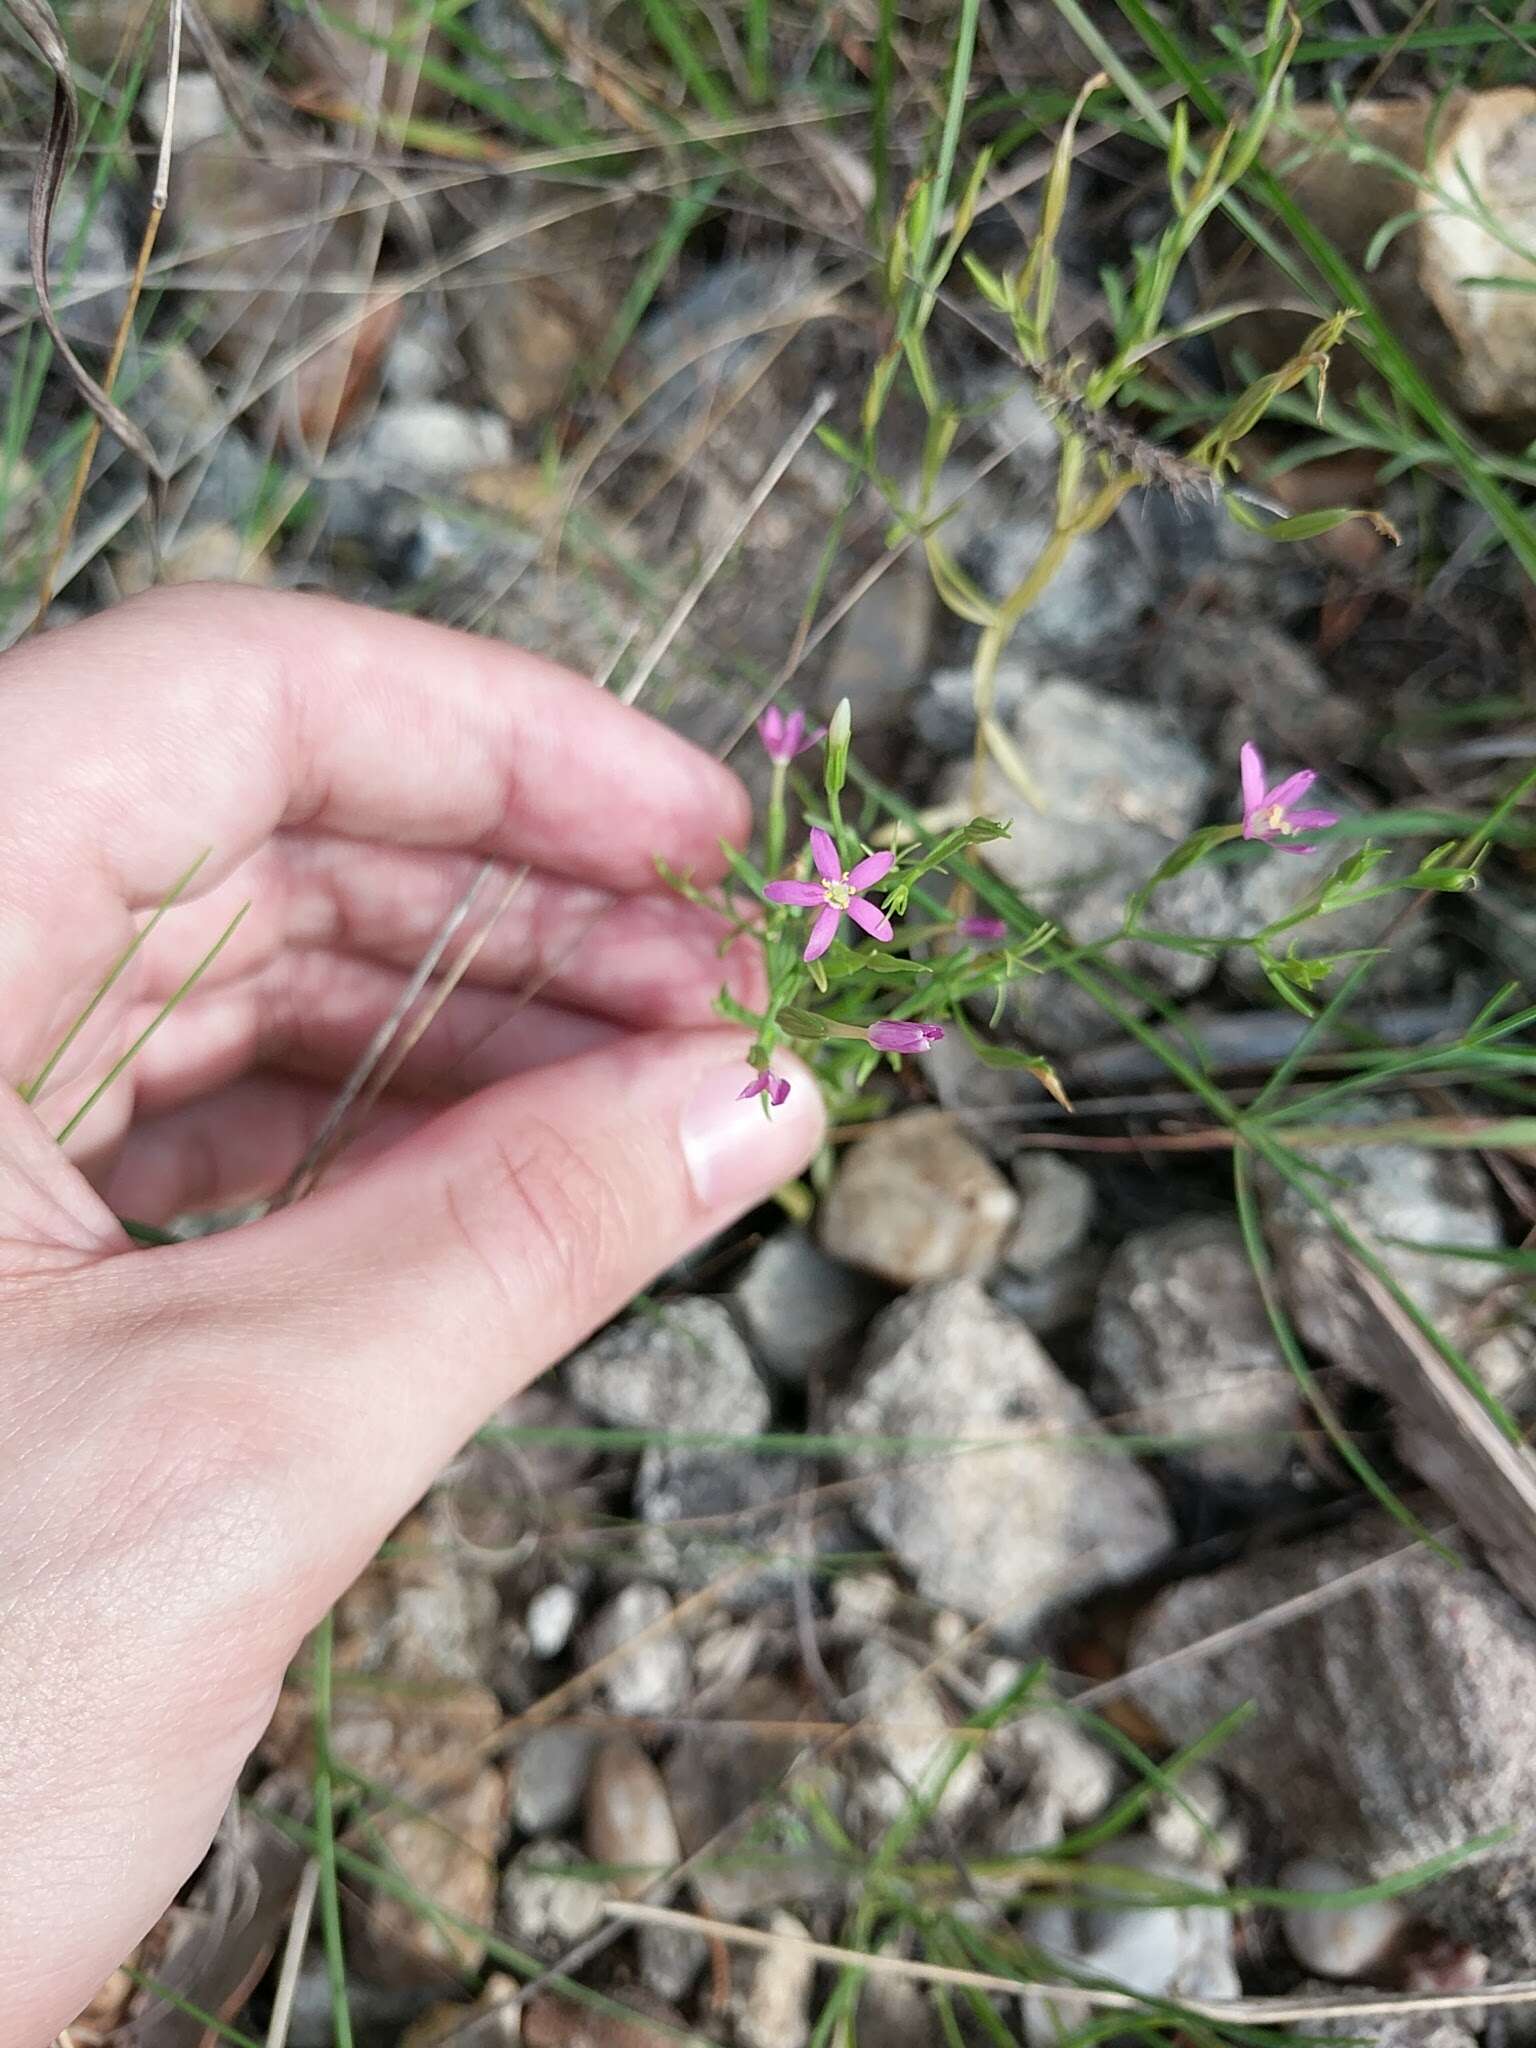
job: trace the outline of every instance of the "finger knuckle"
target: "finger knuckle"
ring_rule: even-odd
[[[608,1175],[556,1126],[534,1119],[514,1133],[488,1133],[482,1156],[467,1173],[448,1183],[447,1196],[451,1220],[467,1251],[483,1269],[508,1310],[525,1317],[530,1300],[578,1298],[602,1286],[622,1236],[616,1194]]]

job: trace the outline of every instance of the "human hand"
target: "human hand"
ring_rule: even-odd
[[[721,967],[709,918],[654,887],[653,856],[717,877],[720,837],[743,839],[747,801],[728,772],[588,685],[506,647],[327,601],[206,587],[158,593],[15,650],[0,662],[0,1263],[6,1390],[0,1457],[0,2048],[42,2048],[162,1911],[204,1852],[297,1646],[459,1445],[497,1405],[624,1304],[658,1269],[800,1170],[821,1133],[819,1099],[807,1078],[770,1122],[737,1093],[745,1037],[708,1025]],[[343,1173],[311,1199],[236,1232],[163,1248],[132,1250],[114,1212],[150,1221],[272,1187],[292,1165],[452,903],[485,857],[535,869],[385,1102]],[[30,1107],[20,1097],[144,917],[205,848],[210,856]],[[211,969],[60,1150],[57,1132],[247,900],[252,909]],[[517,998],[552,965],[540,1000]]]

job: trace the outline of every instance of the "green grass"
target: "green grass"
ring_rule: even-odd
[[[1043,188],[1045,235],[1032,271],[965,271],[969,211],[1016,160],[1062,138],[1077,81],[1006,78],[991,68],[990,17],[972,0],[929,22],[877,0],[839,43],[819,10],[758,0],[722,8],[680,0],[630,0],[601,19],[605,94],[585,88],[537,13],[548,76],[524,76],[477,34],[459,0],[444,0],[390,36],[326,15],[335,32],[405,59],[416,56],[445,110],[384,129],[407,174],[513,184],[513,174],[620,207],[657,194],[656,231],[536,450],[557,498],[623,408],[626,354],[643,320],[712,249],[762,248],[753,236],[791,236],[825,263],[866,267],[848,326],[862,349],[858,417],[824,439],[848,466],[847,488],[804,591],[785,592],[785,682],[798,688],[798,655],[860,566],[877,520],[923,549],[950,612],[1005,641],[1027,608],[994,607],[947,555],[934,492],[975,423],[948,381],[948,348],[974,342],[978,285],[1001,361],[1031,388],[1067,361],[1052,314],[1071,166],[1064,149]],[[1079,349],[1079,399],[1096,418],[1186,456],[1229,420],[1240,393],[1163,384],[1130,355],[1169,336],[1169,291],[1216,210],[1281,270],[1322,322],[1347,307],[1378,389],[1341,401],[1306,376],[1265,394],[1265,417],[1286,442],[1267,474],[1346,450],[1376,457],[1381,478],[1423,477],[1431,513],[1454,492],[1489,521],[1491,564],[1536,579],[1532,451],[1491,447],[1436,394],[1373,300],[1372,281],[1321,236],[1259,153],[1267,122],[1282,118],[1288,22],[1277,9],[1263,50],[1143,0],[1054,0],[1059,23],[1109,77],[1082,117],[1118,129],[1116,165],[1197,195],[1184,222],[1125,259]],[[1120,938],[1080,946],[963,849],[945,872],[1037,949],[1029,967],[1061,976],[1143,1046],[1230,1152],[1231,1197],[1280,1353],[1357,1491],[1449,1557],[1375,1462],[1378,1446],[1353,1432],[1297,1334],[1265,1241],[1260,1174],[1277,1177],[1379,1282],[1507,1436],[1519,1432],[1467,1359],[1392,1277],[1394,1242],[1365,1240],[1342,1216],[1313,1155],[1353,1133],[1340,1117],[1375,1092],[1458,1090],[1455,1118],[1433,1105],[1373,1140],[1476,1150],[1529,1146],[1536,1123],[1536,1003],[1512,988],[1446,1043],[1408,1050],[1360,1044],[1320,1074],[1310,1055],[1356,1014],[1380,963],[1341,963],[1308,1008],[1308,1029],[1247,1101],[1209,1073],[1177,1006],[1123,967]],[[863,1974],[856,1959],[898,1942],[932,1964],[979,1968],[1024,1987],[1058,1973],[1023,1941],[960,1910],[971,1882],[1009,1878],[994,1860],[945,1854],[934,1821],[944,1787],[982,1736],[1031,1704],[1072,1712],[1064,1683],[1040,1666],[960,1736],[875,1845],[854,1843],[814,1784],[775,1791],[762,1804],[767,1833],[844,1871],[851,1901],[838,1937],[850,1960],[825,1979],[812,2037],[818,2048],[858,2048]],[[525,1982],[546,1975],[540,1961],[413,1890],[372,1828],[409,1795],[340,1765],[332,1751],[333,1685],[373,1682],[333,1672],[329,1623],[306,1671],[316,1728],[312,1820],[266,1816],[314,1854],[334,2041],[350,2048],[341,1886],[402,1901],[428,1923],[476,1934],[491,1961]],[[1129,1905],[1285,1906],[1297,1896],[1256,1886],[1212,1894],[1082,1859],[1129,1831],[1229,1729],[1159,1763],[1110,1723],[1083,1718],[1126,1766],[1132,1782],[1101,1819],[1027,1860],[1008,1905],[1115,1893]],[[1323,34],[1317,6],[1303,6],[1290,71],[1348,60],[1391,60],[1385,77],[1434,91],[1517,79],[1536,32],[1502,4],[1393,36]],[[558,574],[643,643],[689,583],[694,561],[634,549],[598,490],[561,519]],[[989,1446],[955,1438],[858,1438],[808,1427],[724,1440],[682,1431],[491,1429],[485,1441],[623,1457],[653,1446],[804,1458],[967,1456]],[[1443,860],[1467,872],[1480,857],[1515,863],[1536,843],[1535,776],[1511,777],[1497,801],[1395,806],[1337,835],[1453,847]],[[40,328],[20,325],[0,436],[0,515],[31,474],[57,502],[86,428],[49,412],[51,350]],[[85,139],[73,183],[91,216],[115,193],[142,191],[132,126],[150,44],[146,34],[85,104]],[[756,703],[776,679],[750,653],[704,636],[684,644],[645,701],[664,710],[690,682],[737,707]],[[1269,2034],[1203,2022],[1166,2000],[1079,2027],[1073,2047],[1124,2034],[1243,2048]],[[224,384],[231,420],[273,450],[267,480],[247,524],[311,481],[260,415],[261,371]],[[195,316],[171,264],[143,305],[123,397]],[[1018,2032],[980,1990],[933,1988],[944,2039],[1014,2041]],[[825,162],[798,148],[802,126],[867,172],[867,207],[828,201]],[[854,762],[859,830],[920,822],[913,806]],[[404,611],[484,601],[474,572],[392,592]],[[1529,695],[1495,685],[1440,722],[1528,722]],[[1156,1458],[1212,1440],[1197,1431],[1099,1439],[1106,1454]],[[118,960],[27,1092],[38,1092],[133,958],[146,930]],[[13,623],[26,615],[37,564],[19,541],[0,572]],[[1536,1255],[1450,1244],[1419,1248],[1528,1279]],[[626,1554],[623,1517],[592,1514],[578,1534],[587,1557]],[[323,536],[295,519],[281,545],[327,571]],[[1443,1860],[1331,1902],[1388,1897],[1447,1866]],[[943,920],[948,879],[915,886],[913,910]],[[610,2016],[624,2003],[555,1974],[556,1988]],[[1082,479],[1102,481],[1095,441],[1063,442]],[[61,300],[83,249],[84,230],[54,257]],[[222,2039],[253,2048],[252,2035],[172,1999]],[[287,82],[283,37],[246,55]],[[342,117],[304,132],[354,145],[360,124]],[[69,1121],[72,1132],[145,1041],[142,1037]],[[488,536],[527,538],[515,521],[471,511]],[[1116,508],[1063,495],[1065,523]],[[815,1583],[855,1560],[828,1556],[806,1567]],[[1221,166],[1211,137],[1231,121],[1239,132]],[[1403,944],[1423,911],[1404,896]],[[95,597],[89,560],[74,597]],[[898,1007],[918,1015],[933,983]]]

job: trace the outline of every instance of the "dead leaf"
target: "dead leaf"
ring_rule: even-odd
[[[50,242],[57,203],[68,173],[78,129],[78,108],[69,53],[56,18],[46,0],[11,0],[11,11],[32,40],[53,75],[54,89],[49,128],[39,149],[29,217],[29,254],[31,274],[39,311],[60,360],[84,403],[141,463],[157,482],[164,483],[164,472],[147,437],[116,404],[78,358],[63,331],[52,303],[48,274]]]
[[[1398,1442],[1403,1457],[1455,1515],[1462,1528],[1483,1548],[1489,1565],[1510,1592],[1536,1616],[1536,1461],[1527,1445],[1511,1441],[1484,1406],[1371,1271],[1358,1261],[1352,1261],[1355,1282],[1385,1327],[1371,1347],[1371,1378],[1386,1395],[1395,1413]]]

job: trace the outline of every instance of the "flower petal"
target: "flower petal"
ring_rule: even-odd
[[[895,854],[891,850],[871,854],[860,860],[849,872],[847,879],[852,886],[859,889],[867,888],[884,877],[894,864]]]
[[[745,1101],[771,1089],[771,1076],[764,1071],[756,1073],[748,1085],[741,1090],[735,1100]]]
[[[1262,757],[1257,748],[1252,742],[1244,742],[1240,751],[1242,798],[1245,811],[1252,812],[1265,800],[1265,772]]]
[[[757,729],[762,744],[771,757],[781,751],[785,734],[785,721],[777,706],[769,706],[758,721]]]
[[[769,1075],[768,1097],[772,1107],[777,1108],[782,1106],[791,1090],[791,1083],[786,1079]]]
[[[956,928],[958,934],[967,938],[982,941],[1005,939],[1008,935],[1008,927],[1005,919],[978,915],[959,919]]]
[[[1319,809],[1290,810],[1287,821],[1295,828],[1303,830],[1322,830],[1339,822],[1340,815]]]
[[[836,935],[840,921],[841,914],[837,908],[829,904],[822,911],[813,926],[810,939],[803,953],[803,959],[807,962],[814,961],[827,951]]]
[[[945,1035],[942,1026],[914,1020],[880,1020],[866,1031],[867,1042],[876,1049],[911,1054],[926,1052]]]
[[[768,883],[764,889],[764,895],[771,902],[803,908],[813,908],[825,903],[825,892],[821,885],[805,881],[786,879]]]
[[[809,837],[814,864],[821,875],[830,880],[839,881],[843,880],[843,871],[836,846],[830,834],[820,828],[812,827]]]
[[[1306,793],[1317,779],[1315,771],[1301,770],[1284,780],[1265,796],[1266,805],[1277,805],[1287,809]]]
[[[893,935],[893,927],[888,917],[873,904],[861,897],[853,897],[848,906],[848,914],[863,931],[882,942],[889,942]]]
[[[802,710],[796,709],[782,723],[782,745],[785,756],[791,758],[801,750],[804,744],[806,716]]]

